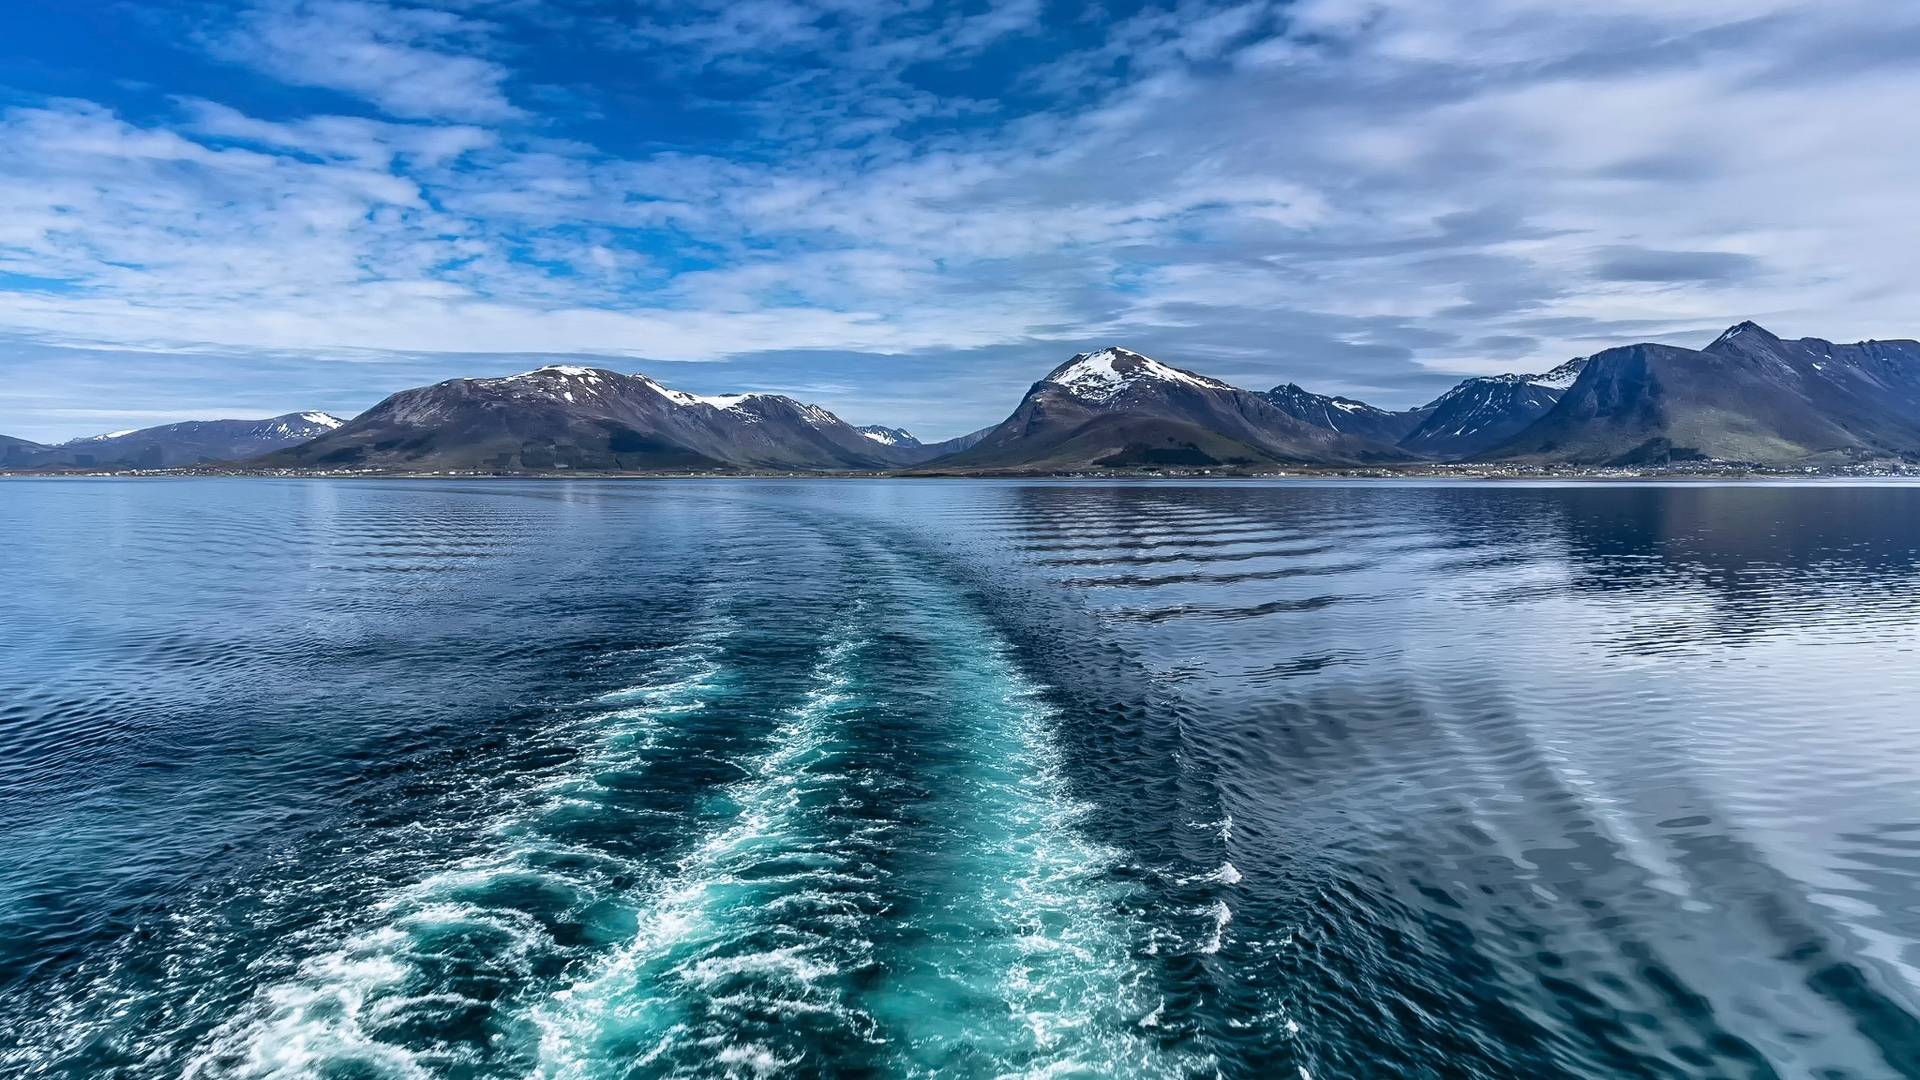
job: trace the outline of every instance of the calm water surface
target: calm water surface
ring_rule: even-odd
[[[0,1075],[11,1077],[1547,1077],[1920,1077],[1920,487],[860,482],[300,482],[0,480]]]

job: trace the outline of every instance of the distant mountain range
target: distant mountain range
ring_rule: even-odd
[[[257,458],[253,463],[265,468],[529,471],[878,471],[910,467],[944,455],[956,447],[947,443],[923,444],[900,429],[856,429],[825,409],[775,394],[697,395],[668,388],[647,377],[588,367],[557,365],[503,378],[451,380],[394,394],[347,423],[306,443]]]
[[[270,418],[195,422],[103,435],[51,447],[0,435],[0,467],[12,471],[128,470],[244,462],[248,468],[295,471],[626,472],[1071,472],[1115,470],[1402,467],[1436,463],[1510,463],[1527,466],[1656,467],[1704,462],[1817,467],[1889,459],[1920,463],[1920,342],[1898,341],[1840,345],[1819,339],[1783,340],[1752,323],[1740,323],[1701,350],[1639,343],[1571,360],[1545,373],[1471,377],[1422,407],[1395,411],[1289,384],[1253,392],[1116,346],[1076,355],[1032,385],[1006,421],[960,438],[926,444],[896,426],[851,426],[827,410],[778,394],[694,395],[641,376],[561,364],[502,378],[458,379],[396,393],[348,422],[317,412]]]
[[[1489,452],[1498,458],[1583,465],[1656,465],[1705,460],[1788,464],[1920,455],[1920,342],[1900,341],[1839,345],[1820,339],[1783,340],[1749,321],[1730,328],[1702,351],[1642,343],[1593,355],[1577,379],[1543,417]]]
[[[227,420],[193,421],[85,437],[49,446],[0,435],[0,468],[23,470],[93,470],[173,468],[243,460],[309,441],[341,426],[345,422],[324,412],[290,413],[261,420]]]

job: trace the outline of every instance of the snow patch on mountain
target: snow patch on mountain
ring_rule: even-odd
[[[1540,375],[1520,376],[1532,385],[1544,388],[1564,391],[1573,385],[1586,364],[1586,357],[1577,357],[1562,364],[1548,372]]]
[[[1075,396],[1086,400],[1105,402],[1144,382],[1160,382],[1216,389],[1230,389],[1228,384],[1179,370],[1124,348],[1112,347],[1078,355],[1049,375],[1045,381],[1064,388]]]
[[[862,436],[873,441],[890,447],[903,445],[916,446],[921,444],[916,436],[906,430],[875,425],[856,429]]]
[[[725,395],[699,395],[677,390],[654,384],[657,389],[676,404],[683,406],[703,405],[722,410],[733,409],[752,398],[759,396],[751,394]]]
[[[274,418],[274,422],[260,431],[259,435],[264,438],[274,437],[304,439],[313,438],[341,427],[344,421],[325,413],[317,412],[307,412],[287,418]]]
[[[584,378],[590,381],[599,381],[600,373],[597,369],[573,365],[555,364],[505,377],[502,381],[514,381],[553,376]]]
[[[1711,350],[1750,333],[1765,339],[1779,340],[1767,330],[1751,320],[1746,320],[1732,326],[1718,336],[1706,349]]]

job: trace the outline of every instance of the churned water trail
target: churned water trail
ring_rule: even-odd
[[[1208,1054],[1154,1029],[1164,1006],[1149,959],[1155,936],[1123,903],[1139,889],[1119,876],[1125,856],[1079,831],[1091,808],[1069,792],[1050,727],[1058,717],[1014,663],[1010,648],[956,592],[889,551],[866,553],[860,597],[815,666],[816,685],[724,798],[734,818],[695,847],[649,903],[634,939],[589,978],[558,993],[542,1014],[542,1075],[573,1080],[619,1075],[774,1074],[1179,1076],[1213,1071]]]
[[[718,793],[729,818],[686,853],[642,905],[633,938],[594,974],[558,992],[535,1018],[542,1032],[538,1074],[571,1080],[657,1071],[664,1075],[715,1063],[759,1074],[797,1064],[813,1039],[862,1040],[871,1037],[870,1023],[846,1002],[836,981],[867,959],[858,921],[833,918],[872,897],[871,857],[881,838],[853,829],[830,846],[818,828],[841,780],[834,751],[847,740],[860,703],[851,668],[863,643],[844,622],[816,662],[812,687],[775,729],[766,752],[742,764],[743,778]]]
[[[651,682],[606,693],[573,723],[586,749],[562,772],[539,781],[494,814],[489,848],[377,901],[371,925],[356,930],[337,947],[303,961],[293,978],[264,988],[252,1005],[212,1037],[210,1047],[188,1063],[184,1075],[287,1078],[346,1073],[403,1077],[433,1076],[454,1068],[506,1073],[532,1040],[513,1013],[513,1004],[565,963],[569,952],[624,925],[634,892],[652,873],[644,854],[610,838],[616,834],[674,823],[670,812],[629,795],[661,757],[688,749],[681,725],[703,712],[731,675],[724,665],[724,623],[657,652],[649,664]]]
[[[1183,1033],[1156,1028],[1167,1007],[1154,957],[1164,933],[1143,912],[1139,867],[1124,852],[1089,835],[1085,828],[1096,809],[1072,792],[1055,729],[1063,718],[1016,663],[1011,645],[950,589],[930,582],[895,583],[892,589],[918,611],[932,699],[947,703],[942,752],[926,755],[924,767],[932,804],[902,863],[914,887],[887,929],[892,969],[874,991],[873,1008],[898,1048],[892,1071],[902,1075],[1143,1076],[1206,1075],[1216,1067],[1204,1047]]]

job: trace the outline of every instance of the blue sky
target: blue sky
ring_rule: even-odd
[[[45,440],[175,420],[323,408],[350,415],[397,389],[443,378],[506,373],[561,358],[644,372],[693,391],[785,390],[863,423],[902,424],[931,439],[999,420],[1031,381],[1072,352],[1114,342],[1254,388],[1290,380],[1396,407],[1428,399],[1464,374],[1534,369],[1629,339],[1697,344],[1748,316],[1781,332],[1847,339],[1920,335],[1913,258],[1920,249],[1920,5],[1844,0],[1623,0],[1588,6],[1552,0],[953,4],[838,0],[261,0],[245,3],[12,0],[0,57],[0,432]]]

